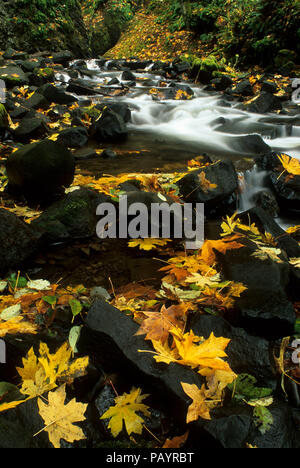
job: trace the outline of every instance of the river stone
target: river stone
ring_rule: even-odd
[[[149,388],[149,392],[156,392],[164,405],[172,411],[176,408],[174,417],[181,422],[185,422],[187,409],[190,399],[183,391],[180,382],[195,384],[200,388],[203,382],[202,377],[192,370],[175,363],[168,365],[161,363],[156,363],[151,353],[139,352],[138,350],[154,351],[149,341],[145,341],[144,336],[136,336],[139,326],[130,317],[104,301],[96,299],[89,311],[85,322],[85,326],[82,330],[78,346],[79,353],[90,354],[92,361],[97,368],[103,368],[105,372],[118,372],[134,385]]]
[[[64,130],[60,132],[58,137],[57,140],[58,143],[68,148],[81,148],[88,144],[88,132],[86,128],[87,127],[73,127]]]
[[[191,314],[188,325],[197,336],[203,336],[206,340],[210,335],[213,332],[216,337],[224,337],[231,340],[225,351],[228,356],[228,362],[231,368],[236,374],[246,373],[250,373],[259,381],[257,385],[275,389],[277,384],[275,370],[270,361],[270,344],[266,339],[248,334],[244,329],[231,326],[224,318],[211,315],[205,315]]]
[[[234,307],[237,313],[234,319],[237,326],[241,326],[251,333],[258,335],[275,339],[292,334],[296,317],[293,305],[287,298],[286,289],[289,283],[290,268],[288,261],[277,262],[270,258],[263,260],[253,256],[257,246],[244,238],[241,242],[246,246],[239,249],[229,250],[224,254],[218,254],[218,261],[221,262],[224,279],[242,283],[248,288],[242,293],[240,297],[235,299],[235,303]],[[282,254],[280,257],[284,258]]]
[[[244,107],[248,112],[263,114],[274,111],[279,110],[283,109],[282,108],[281,99],[269,92],[263,91],[259,96],[259,97],[249,104],[245,104]]]
[[[37,250],[37,243],[39,236],[33,231],[29,225],[25,223],[12,213],[0,208],[0,275],[5,273],[10,269],[18,268]]]
[[[42,118],[37,117],[29,118],[31,117],[26,117],[21,120],[21,122],[19,126],[13,133],[16,140],[23,142],[28,142],[32,139],[39,139],[45,137],[48,132],[47,126]]]
[[[127,136],[128,132],[123,118],[112,110],[106,107],[103,111],[101,116],[95,123],[91,131],[92,136],[99,142],[114,142],[123,141]]]
[[[42,94],[50,103],[62,104],[66,104],[67,105],[72,104],[77,101],[79,100],[75,97],[70,94],[67,94],[64,89],[53,85],[49,83],[47,83],[39,88],[38,92]]]
[[[27,145],[14,153],[8,159],[6,168],[10,186],[16,189],[32,200],[39,201],[51,198],[64,187],[70,186],[74,178],[75,166],[74,158],[71,152],[62,146],[50,140],[44,140],[39,142]]]
[[[295,175],[288,177],[288,172],[284,172],[284,168],[281,163],[279,157],[286,156],[293,157],[290,155],[269,151],[260,158],[259,158],[257,162],[262,169],[271,171],[269,178],[276,195],[279,205],[283,210],[300,211],[300,175]]]
[[[213,215],[219,212],[223,213],[234,204],[233,210],[235,207],[236,197],[235,193],[238,187],[238,178],[233,163],[230,161],[218,161],[217,163],[192,171],[177,182],[182,196],[185,202],[192,203],[205,203],[205,215],[208,216]],[[215,187],[206,186],[203,182],[204,179],[215,185]]]
[[[18,86],[27,85],[29,81],[28,78],[21,68],[17,66],[13,65],[6,65],[8,66],[0,67],[0,79],[5,81],[6,85],[6,87],[10,89],[14,87],[14,86]]]
[[[91,237],[96,234],[96,227],[98,220],[96,213],[97,206],[101,203],[109,201],[109,197],[106,196],[84,187],[69,192],[62,200],[56,202],[44,211],[42,215],[31,223],[32,227],[43,233],[43,237],[45,241],[54,243],[65,240],[87,238]]]
[[[276,401],[268,408],[273,417],[273,423],[264,435],[254,423],[253,412],[253,407],[247,405],[239,406],[229,406],[212,411],[212,420],[204,423],[204,429],[210,433],[220,443],[223,448],[245,448],[247,443],[260,448],[300,448],[300,434],[298,429],[300,418],[300,410],[290,407],[286,403]]]
[[[279,248],[283,250],[289,258],[294,258],[300,256],[300,247],[297,241],[293,238],[279,226],[270,213],[261,207],[258,206],[240,214],[239,213],[239,217],[244,224],[255,223],[255,224],[261,232],[266,232],[271,234],[276,240]]]

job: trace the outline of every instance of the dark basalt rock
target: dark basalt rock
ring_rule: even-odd
[[[35,252],[38,246],[39,235],[32,230],[30,226],[19,219],[18,217],[4,209],[0,209],[0,274],[5,274],[9,269],[18,268]]]
[[[22,148],[11,155],[8,160],[6,166],[8,178],[10,186],[23,194],[29,199],[40,202],[44,200],[50,199],[63,189],[61,187],[69,187],[73,180],[75,169],[75,164],[73,154],[61,145],[49,140],[43,140],[37,143],[27,145]]]
[[[81,148],[85,146],[88,142],[88,132],[86,128],[84,127],[72,127],[74,128],[69,128],[62,131],[59,135],[57,139],[57,142],[62,145],[68,148]]]
[[[127,136],[128,132],[123,118],[112,110],[108,108],[104,109],[101,116],[94,125],[91,131],[91,135],[99,142],[110,142],[123,141]]]
[[[223,211],[223,214],[234,207],[236,200],[235,193],[238,187],[238,177],[232,162],[228,161],[220,161],[215,164],[207,166],[195,171],[192,171],[177,182],[180,190],[180,193],[185,201],[191,203],[205,203],[205,216],[212,216]],[[201,174],[204,174],[206,180],[215,185],[215,187],[207,187],[201,183]]]
[[[155,362],[151,353],[137,351],[139,350],[152,351],[153,349],[149,342],[144,340],[144,336],[136,336],[139,327],[132,319],[102,300],[96,299],[89,311],[86,321],[86,325],[82,331],[79,344],[79,351],[90,355],[95,366],[103,368],[107,372],[113,372],[117,371],[120,375],[124,375],[133,385],[138,383],[138,386],[146,386],[159,394],[166,408],[176,408],[175,418],[180,421],[184,421],[186,417],[186,410],[190,400],[183,391],[180,382],[195,384],[201,387],[202,379],[198,374],[187,368],[174,363],[167,365]]]
[[[62,88],[57,87],[51,84],[48,83],[39,88],[39,93],[40,93],[51,103],[61,104],[65,104],[69,105],[79,100],[75,97],[71,95],[66,93],[64,89]]]
[[[42,234],[45,242],[50,243],[60,242],[65,240],[89,238],[96,235],[96,227],[98,220],[96,213],[97,206],[101,203],[109,201],[109,197],[98,193],[83,187],[69,193],[61,200],[56,202],[44,211],[42,215],[31,223],[32,227]]]
[[[250,372],[257,379],[260,386],[262,386],[275,389],[277,384],[276,373],[270,359],[271,346],[269,342],[263,338],[248,334],[244,329],[232,326],[223,318],[210,315],[205,315],[191,314],[188,324],[189,328],[198,336],[203,336],[206,340],[210,335],[213,332],[216,337],[224,337],[231,340],[226,349],[226,353],[228,356],[228,361],[232,370],[237,374],[246,373]]]

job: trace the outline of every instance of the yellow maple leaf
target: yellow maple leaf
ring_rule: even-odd
[[[282,154],[277,156],[285,170],[282,172],[278,178],[278,180],[285,171],[286,171],[290,174],[295,175],[300,175],[300,164],[299,160],[296,159],[289,156],[285,154]]]
[[[201,257],[204,262],[208,265],[213,265],[216,260],[216,255],[214,251],[215,250],[224,254],[229,250],[242,248],[244,245],[235,241],[240,238],[238,235],[234,235],[223,240],[206,240],[202,248],[201,253]]]
[[[201,187],[204,193],[208,193],[208,192],[217,188],[217,184],[211,183],[206,177],[206,175],[204,171],[201,171],[197,178],[199,178]]]
[[[172,241],[168,239],[165,239],[145,238],[147,239],[137,239],[130,241],[129,240],[128,246],[131,247],[139,247],[140,250],[144,250],[148,251],[156,248],[159,247],[165,246],[167,243]]]
[[[26,358],[23,358],[23,368],[17,368],[17,371],[23,380],[23,384],[21,389],[21,393],[33,397],[39,395],[56,387],[58,380],[65,382],[71,382],[76,378],[85,374],[89,359],[88,357],[80,358],[71,363],[72,349],[67,342],[60,347],[56,353],[50,354],[48,346],[44,343],[40,343],[39,352],[39,356],[35,355],[33,348],[30,349]]]
[[[179,328],[174,328],[169,331],[174,336],[174,342],[180,357],[177,362],[182,365],[186,365],[198,370],[200,374],[202,368],[207,368],[231,371],[231,370],[227,362],[225,362],[222,358],[227,356],[224,350],[231,340],[222,337],[216,338],[212,332],[209,338],[205,341],[203,337],[199,337],[194,334],[192,330],[189,332],[184,334]]]
[[[115,397],[115,405],[110,407],[101,417],[100,419],[110,419],[108,427],[111,431],[113,436],[116,437],[122,431],[124,422],[128,436],[132,433],[141,434],[142,432],[144,421],[142,417],[137,414],[137,412],[143,413],[146,416],[150,416],[149,407],[141,402],[150,395],[142,395],[140,387],[137,389],[133,388],[129,394],[125,393],[121,396]]]
[[[206,402],[206,398],[205,385],[202,385],[201,390],[196,386],[198,385],[181,382],[181,385],[184,391],[193,401],[191,405],[189,406],[186,420],[187,424],[194,421],[198,420],[200,417],[207,420],[211,420],[209,409]]]
[[[24,320],[22,316],[18,316],[11,319],[7,321],[1,321],[0,319],[0,339],[8,334],[36,334],[37,332],[37,327],[33,324]]]
[[[60,440],[63,439],[71,443],[75,441],[84,439],[86,438],[81,428],[80,428],[73,423],[83,421],[86,419],[84,415],[88,405],[76,402],[74,398],[67,404],[65,404],[66,395],[65,384],[53,392],[49,392],[48,397],[48,404],[43,402],[39,397],[38,401],[39,413],[43,419],[46,426],[42,430],[48,432],[50,442],[52,443],[55,448],[60,448]]]

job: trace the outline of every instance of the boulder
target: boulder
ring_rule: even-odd
[[[137,350],[154,351],[149,341],[145,341],[143,336],[136,336],[139,326],[130,317],[104,301],[96,299],[89,311],[78,344],[79,353],[89,354],[95,367],[104,369],[105,372],[115,372],[126,377],[126,381],[130,381],[132,385],[137,385],[141,387],[147,386],[149,393],[155,392],[160,396],[161,402],[165,408],[169,408],[175,419],[184,422],[186,418],[186,413],[190,398],[183,391],[180,382],[195,384],[201,388],[203,378],[191,369],[174,363],[168,365],[161,363],[156,363],[151,352],[141,352]],[[177,408],[174,414],[174,407]]]
[[[5,274],[8,270],[18,268],[37,250],[37,243],[39,236],[32,230],[30,226],[22,221],[15,215],[6,210],[1,208],[0,213],[0,275]]]
[[[28,78],[21,68],[15,65],[5,65],[7,66],[0,67],[0,79],[6,82],[6,86],[9,90],[15,86],[18,86],[27,85],[29,81]]]
[[[75,97],[69,94],[67,94],[63,88],[57,87],[49,83],[46,84],[39,88],[38,92],[44,96],[50,103],[62,104],[66,104],[69,105],[79,100]]]
[[[85,146],[88,142],[88,132],[86,128],[84,127],[74,127],[63,130],[60,134],[57,139],[57,142],[62,145],[68,148],[81,148]]]
[[[53,197],[57,192],[61,192],[63,187],[69,187],[74,179],[75,165],[74,158],[71,152],[61,145],[49,140],[44,140],[37,143],[29,144],[12,154],[8,159],[6,168],[10,186],[22,193],[29,199],[36,201],[42,201]]]
[[[96,235],[96,227],[98,220],[96,213],[97,206],[101,203],[109,201],[109,197],[98,193],[83,187],[69,193],[61,200],[54,203],[38,218],[32,222],[32,227],[42,234],[44,240],[48,243],[53,243],[67,240],[76,239],[88,238]]]
[[[282,108],[281,100],[276,96],[269,92],[263,91],[256,99],[249,104],[245,104],[244,107],[248,112],[263,114],[274,111],[279,110],[283,109]]]
[[[99,142],[112,142],[123,141],[127,136],[128,132],[123,118],[112,110],[106,107],[103,111],[101,116],[95,123],[91,131],[91,135]]]
[[[270,359],[271,344],[263,338],[248,334],[244,329],[232,326],[224,318],[210,315],[191,314],[188,324],[189,328],[198,336],[203,336],[206,340],[210,335],[213,332],[216,337],[223,337],[231,340],[226,349],[226,353],[228,356],[228,361],[232,370],[237,374],[246,373],[251,373],[257,380],[260,386],[262,386],[275,389],[277,384],[276,373]]]
[[[192,203],[205,203],[205,216],[214,216],[221,213],[222,214],[236,208],[236,193],[238,186],[238,178],[232,161],[218,161],[217,163],[192,171],[177,182],[182,196],[185,202]]]
[[[28,142],[32,139],[39,139],[44,137],[48,132],[48,128],[43,119],[37,117],[29,118],[31,117],[26,117],[21,120],[20,126],[19,124],[18,128],[14,131],[14,136],[17,141],[24,142]]]

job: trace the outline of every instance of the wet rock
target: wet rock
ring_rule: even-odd
[[[34,438],[33,435],[37,433],[43,426],[44,422],[38,412],[38,407],[35,399],[26,402],[15,408],[3,414],[1,412],[0,421],[0,448],[10,448],[14,449],[19,448],[48,448],[52,447],[48,437],[47,433],[43,432]]]
[[[68,187],[73,181],[75,169],[74,157],[69,151],[62,146],[49,140],[44,140],[37,143],[27,145],[22,148],[11,155],[8,160],[6,166],[9,183],[11,187],[19,191],[30,199],[40,202],[42,200],[51,199],[56,193],[61,191],[63,187]]]
[[[97,158],[97,154],[94,149],[90,148],[80,148],[73,153],[75,160],[79,160],[77,161],[84,160],[93,159]]]
[[[57,87],[51,84],[48,83],[39,88],[39,93],[40,93],[51,103],[61,104],[65,104],[69,105],[79,100],[75,97],[69,94],[67,94],[63,88]]]
[[[48,129],[43,119],[37,117],[29,118],[31,117],[26,117],[21,120],[20,126],[14,131],[14,136],[17,141],[24,142],[28,142],[32,139],[39,139],[44,137],[48,133]]]
[[[279,90],[277,84],[272,81],[271,81],[266,80],[262,82],[262,86],[261,91],[273,94],[277,93]]]
[[[113,159],[117,157],[116,151],[115,153],[113,150],[109,149],[105,149],[102,153],[102,155],[101,153],[102,158],[107,159]]]
[[[179,92],[180,94],[180,99],[189,99],[194,96],[194,93],[192,89],[187,85],[179,84],[174,82],[170,84],[168,88],[164,89],[163,92],[165,99],[175,99],[178,95]]]
[[[123,118],[112,110],[108,108],[103,110],[101,117],[97,120],[92,129],[91,134],[97,141],[102,142],[110,142],[123,141],[127,136],[128,132]]]
[[[267,190],[263,190],[258,193],[254,195],[253,200],[255,204],[263,209],[268,213],[274,218],[278,216],[280,212],[280,208],[279,207],[276,199],[272,192]]]
[[[231,77],[224,75],[221,77],[216,78],[211,81],[211,85],[214,86],[212,87],[218,91],[222,91],[226,90],[229,86],[231,86],[233,82],[231,78]]]
[[[69,128],[62,131],[59,135],[57,139],[57,142],[62,145],[68,148],[81,148],[85,146],[88,142],[88,132],[86,128],[84,127],[72,127],[74,128]]]
[[[96,235],[96,226],[99,219],[96,215],[97,206],[101,203],[109,201],[108,197],[83,187],[69,193],[61,200],[56,202],[52,205],[38,218],[31,223],[32,227],[43,234],[43,239],[48,243],[60,242],[66,240],[88,238]]]
[[[252,103],[244,105],[245,110],[249,112],[257,113],[262,114],[278,110],[281,110],[282,108],[281,100],[276,96],[269,92],[263,91],[259,96],[259,97],[252,102]]]
[[[27,85],[29,81],[28,78],[21,68],[17,66],[13,65],[6,65],[8,66],[1,67],[0,70],[0,79],[6,82],[6,86],[9,90],[15,86],[18,86]]]
[[[253,96],[254,94],[252,86],[249,80],[249,79],[239,82],[236,86],[235,89],[233,89],[234,94],[243,96],[244,97]]]
[[[135,82],[136,78],[134,74],[130,71],[124,71],[121,76],[121,80],[124,81],[131,81]]]
[[[99,94],[99,89],[98,91],[95,89],[84,80],[71,80],[66,88],[67,92],[74,93],[81,96],[86,96],[95,95]]]
[[[280,153],[272,152],[267,152],[263,157],[258,160],[258,163],[263,169],[271,171],[270,176],[270,181],[276,195],[280,207],[284,210],[295,211],[300,212],[300,175],[291,175],[286,171],[284,169],[279,158],[283,156],[291,156]]]
[[[173,68],[176,73],[176,74],[180,74],[189,72],[190,68],[190,66],[189,62],[183,61],[179,61],[177,62],[173,62]]]
[[[13,269],[20,266],[36,251],[39,237],[30,227],[30,226],[19,219],[18,217],[4,209],[0,209],[0,256],[1,260],[0,265],[0,274],[6,273],[9,269]]]
[[[272,217],[272,215],[261,207],[258,206],[238,215],[239,217],[244,223],[249,223],[249,220],[253,223],[259,228],[260,232],[268,232],[275,238],[278,243],[278,247],[282,249],[286,254],[290,258],[294,258],[300,256],[300,247],[295,239],[294,239],[280,227]]]
[[[219,161],[216,164],[204,167],[195,171],[192,171],[177,182],[182,196],[185,201],[191,203],[205,203],[205,216],[213,216],[218,213],[222,213],[235,208],[236,201],[236,197],[235,193],[238,187],[238,181],[237,174],[231,161]],[[208,184],[205,180],[210,182]]]
[[[61,51],[63,52],[58,52],[53,54],[53,62],[56,63],[63,65],[65,67],[67,67],[70,61],[73,60],[74,56],[73,55],[70,51]]]
[[[222,271],[225,279],[242,283],[248,288],[242,293],[240,298],[236,298],[234,307],[236,311],[233,321],[235,325],[245,328],[249,332],[257,335],[276,339],[280,337],[287,336],[291,334],[294,328],[295,318],[295,313],[293,305],[287,298],[286,291],[289,281],[289,275],[290,271],[289,264],[282,255],[279,256],[283,259],[281,263],[267,256],[262,259],[253,255],[256,251],[256,245],[247,240],[241,240],[245,247],[238,249],[227,251],[225,255],[219,254],[218,259],[222,266]]]
[[[107,107],[117,114],[121,116],[123,119],[125,123],[127,123],[131,121],[131,110],[128,104],[127,104],[123,102],[110,102],[106,104],[100,104],[96,105],[96,109],[100,110],[101,112],[103,111],[105,107]]]
[[[250,135],[244,135],[233,137],[227,137],[226,140],[232,149],[233,149],[237,152],[241,153],[246,154],[253,157],[258,157],[258,155],[263,155],[270,151],[270,147],[266,144],[260,135],[256,134]]]
[[[275,370],[270,360],[270,355],[271,347],[269,342],[263,338],[248,334],[244,329],[232,326],[224,318],[210,315],[204,315],[192,314],[187,326],[198,336],[203,336],[206,340],[210,335],[213,332],[216,337],[224,337],[231,340],[226,349],[226,353],[228,356],[228,362],[233,371],[237,374],[246,373],[251,373],[257,380],[261,386],[276,389],[277,382]]]
[[[78,344],[80,352],[88,352],[96,366],[103,368],[107,372],[116,372],[120,375],[126,376],[126,380],[138,386],[157,393],[160,397],[165,408],[176,409],[175,419],[184,421],[186,417],[186,411],[189,399],[182,389],[180,382],[193,383],[201,387],[202,378],[191,370],[175,363],[168,365],[156,363],[151,353],[139,353],[138,350],[144,350],[153,351],[149,341],[145,341],[143,336],[135,336],[139,326],[131,318],[105,302],[97,299],[90,309]]]
[[[29,108],[32,109],[48,109],[50,104],[49,103],[47,99],[41,94],[37,92],[36,93],[24,102],[24,105]]]
[[[214,411],[213,419],[204,424],[204,429],[210,433],[215,439],[219,441],[224,448],[245,448],[247,443],[260,448],[300,448],[300,436],[296,426],[299,425],[300,411],[293,408],[282,402],[276,402],[268,408],[273,416],[273,423],[264,435],[254,423],[253,412],[253,407],[245,406],[235,406],[223,408]]]

